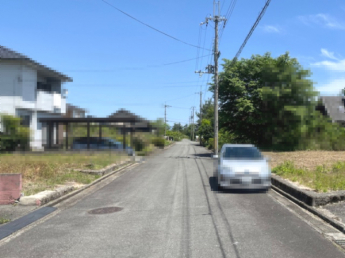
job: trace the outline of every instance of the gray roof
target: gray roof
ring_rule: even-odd
[[[75,106],[68,103],[66,105],[67,110],[75,110],[79,112],[88,112],[86,109]]]
[[[114,113],[108,117],[115,118],[131,118],[135,119],[139,122],[140,120],[140,122],[149,123],[149,121],[145,120],[145,119],[134,114],[124,109],[121,109],[119,110],[115,113]]]
[[[73,82],[72,78],[69,77],[46,66],[43,65],[33,60],[26,56],[16,52],[10,49],[0,45],[0,60],[15,60],[27,62],[29,64],[33,65],[39,70],[47,72],[58,78],[63,81],[68,82]]]
[[[345,114],[344,110],[345,110],[343,99],[343,97],[341,96],[321,96],[320,99],[321,99],[326,111],[328,116],[332,119],[333,122],[338,121],[345,121]]]

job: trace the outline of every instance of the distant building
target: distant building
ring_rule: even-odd
[[[88,113],[89,112],[85,109],[71,105],[72,104],[67,104],[66,107],[67,111],[65,116],[71,118],[84,118],[86,117],[86,113]]]
[[[321,96],[319,100],[320,100],[320,104],[316,106],[316,110],[320,111],[323,115],[328,117],[333,121],[331,122],[336,122],[340,124],[345,127],[345,98],[341,96]]]
[[[32,133],[31,138],[30,147],[40,149],[45,142],[47,135],[44,124],[38,122],[38,118],[50,118],[63,117],[66,112],[66,98],[63,93],[62,87],[63,83],[72,82],[72,78],[65,75],[39,63],[21,54],[0,45],[0,113],[2,113],[16,116],[22,118],[22,125],[29,127]],[[56,139],[56,132],[57,128],[54,128],[54,139]]]

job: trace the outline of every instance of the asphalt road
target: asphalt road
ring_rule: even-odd
[[[286,258],[291,257],[345,257],[338,248],[272,197],[272,192],[218,192],[213,190],[213,162],[206,150],[189,141],[184,140],[157,156],[150,158],[144,163],[125,173],[101,189],[82,198],[76,203],[19,235],[0,246],[0,257],[123,257],[282,257]],[[115,213],[92,215],[87,212],[99,208],[116,206],[124,209]]]

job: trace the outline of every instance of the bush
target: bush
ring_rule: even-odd
[[[157,147],[164,148],[165,144],[165,139],[160,137],[156,137],[152,139],[152,144]]]
[[[1,119],[2,127],[4,132],[0,136],[0,151],[14,151],[17,149],[23,150],[27,150],[29,148],[30,136],[30,129],[22,126],[20,124],[20,118],[15,117],[10,115],[1,115]]]
[[[144,149],[145,145],[144,141],[142,141],[144,140],[138,137],[134,137],[133,140],[133,146],[131,147],[134,147],[135,151],[142,151]]]
[[[214,138],[209,138],[208,141],[207,148],[211,150],[214,150]]]

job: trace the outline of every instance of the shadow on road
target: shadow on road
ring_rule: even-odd
[[[218,189],[217,181],[217,177],[211,176],[213,177],[209,177],[209,183],[212,191],[223,193],[242,194],[253,194],[262,193],[266,193],[269,191],[265,189]]]
[[[210,153],[196,153],[191,155],[202,158],[212,158],[212,154]]]

